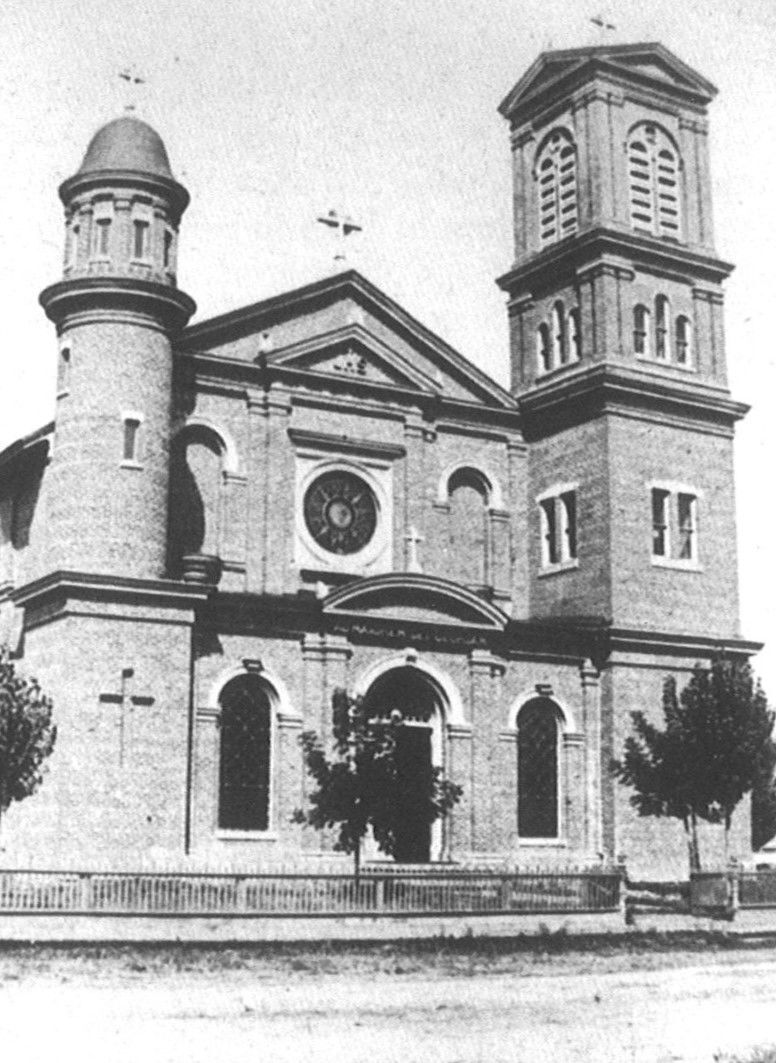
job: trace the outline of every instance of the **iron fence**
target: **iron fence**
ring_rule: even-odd
[[[776,869],[752,872],[740,872],[738,883],[738,903],[741,908],[767,908],[776,907]]]
[[[235,874],[70,872],[10,870],[0,871],[0,913],[222,916],[412,915],[607,912],[617,910],[621,904],[622,878],[616,871],[586,872],[512,872],[428,871],[418,872],[368,873],[357,880],[346,874]]]

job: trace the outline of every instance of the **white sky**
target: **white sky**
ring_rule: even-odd
[[[56,186],[77,169],[91,134],[131,101],[118,70],[131,64],[148,82],[136,91],[137,114],[160,130],[176,173],[193,197],[182,227],[179,284],[198,301],[200,318],[254,301],[323,275],[332,254],[330,236],[313,219],[334,206],[364,224],[351,263],[501,383],[507,382],[507,322],[502,295],[493,281],[512,263],[508,129],[495,107],[541,49],[658,39],[719,86],[720,95],[712,107],[712,163],[719,254],[738,265],[727,287],[728,351],[732,393],[755,407],[740,429],[737,448],[743,635],[775,643],[755,662],[776,698],[776,627],[771,599],[776,582],[773,469],[776,422],[769,409],[776,373],[771,334],[776,196],[776,4],[771,0],[631,0],[586,5],[568,0],[240,0],[3,0],[0,16],[5,68],[0,87],[0,202],[5,204],[0,280],[5,336],[0,394],[0,448],[53,416],[55,334],[36,302],[41,289],[61,276],[62,219]],[[600,12],[618,28],[604,37],[588,20]]]

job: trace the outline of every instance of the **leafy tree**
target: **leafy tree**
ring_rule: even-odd
[[[402,818],[407,812],[397,768],[397,736],[404,725],[398,713],[394,713],[388,721],[370,718],[361,698],[353,698],[339,688],[332,697],[333,727],[333,755],[328,757],[316,732],[306,731],[300,737],[307,769],[317,786],[309,796],[309,809],[296,811],[292,820],[319,829],[337,829],[334,849],[354,855],[354,876],[359,877],[363,840],[370,828],[380,850],[390,856],[394,853]],[[443,778],[442,768],[429,765],[422,778],[416,778],[415,794],[418,798],[412,812],[430,826],[435,820],[446,815],[461,797],[462,788]]]
[[[51,723],[52,701],[41,692],[38,681],[25,679],[18,674],[7,648],[0,648],[0,819],[13,801],[20,801],[34,793],[41,783],[45,769],[45,762],[52,751],[56,740],[56,727]]]
[[[764,750],[757,779],[752,794],[752,848],[756,851],[760,849],[776,836],[776,744],[772,740]]]
[[[708,668],[697,664],[688,683],[677,696],[676,679],[667,676],[663,690],[664,729],[651,725],[641,711],[632,713],[634,733],[626,739],[623,759],[612,763],[614,774],[625,784],[635,788],[630,800],[641,816],[672,816],[682,821],[687,839],[691,871],[700,869],[697,829],[698,820],[723,824],[727,855],[732,813],[743,797],[752,791],[762,774],[764,760],[770,747],[773,718],[766,699],[749,663],[716,657]]]

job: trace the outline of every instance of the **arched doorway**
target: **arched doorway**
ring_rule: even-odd
[[[368,688],[364,701],[367,712],[376,718],[387,719],[393,714],[400,714],[403,724],[397,737],[397,792],[395,796],[398,828],[394,858],[398,863],[424,863],[439,855],[441,832],[440,825],[433,826],[424,812],[427,805],[425,788],[430,767],[442,764],[442,728],[444,706],[441,693],[426,674],[418,668],[407,666],[389,670],[378,677]]]

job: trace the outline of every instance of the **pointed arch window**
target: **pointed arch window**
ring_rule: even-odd
[[[658,236],[680,239],[680,162],[678,154],[668,136],[661,128],[653,123],[642,123],[633,130],[628,140],[627,153],[631,222],[635,229]]]
[[[272,708],[269,694],[265,684],[258,675],[246,674],[232,679],[224,688],[219,698],[220,725],[218,825],[222,830],[265,831],[269,828],[270,808],[271,744],[271,720]]]
[[[518,749],[517,758],[518,800],[517,816],[519,838],[549,839],[559,837],[559,799],[558,790],[559,728],[556,707],[548,698],[537,697],[524,704],[517,714]]]
[[[538,158],[536,170],[537,178],[540,242],[543,247],[576,233],[578,225],[577,180],[577,160],[576,147],[566,131],[556,130],[547,139]]]

